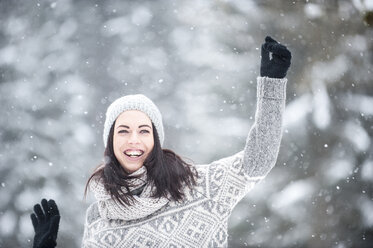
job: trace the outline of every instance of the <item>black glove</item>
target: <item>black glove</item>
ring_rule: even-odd
[[[277,78],[284,78],[290,66],[291,62],[291,52],[284,45],[280,44],[269,36],[265,37],[265,43],[262,44],[261,51],[261,57],[262,55],[261,61],[260,74],[262,77]],[[272,57],[271,59],[269,53],[272,53]]]
[[[57,244],[56,242],[59,225],[60,217],[58,208],[54,200],[50,200],[42,199],[41,203],[42,209],[39,203],[34,206],[34,213],[31,214],[31,218],[35,233],[34,239],[33,248],[54,248]]]

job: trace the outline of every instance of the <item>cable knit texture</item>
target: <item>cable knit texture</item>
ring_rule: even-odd
[[[227,222],[234,206],[260,181],[264,178],[275,164],[279,150],[282,133],[282,115],[285,107],[286,79],[275,79],[264,77],[257,77],[257,105],[254,123],[249,132],[244,150],[232,156],[224,158],[206,165],[195,165],[199,174],[197,184],[193,189],[185,188],[185,199],[181,202],[168,201],[163,203],[161,198],[154,202],[141,203],[136,205],[137,213],[137,218],[132,217],[133,211],[128,214],[125,209],[107,197],[105,193],[96,194],[97,202],[93,203],[87,210],[82,247],[227,247],[228,236],[227,231]],[[138,198],[149,199],[149,191],[142,194]],[[92,189],[96,192],[103,192],[101,190]]]
[[[136,176],[140,175],[140,177],[129,180],[130,187],[130,191],[134,191],[144,186],[145,186],[142,192],[139,196],[134,195],[135,200],[131,206],[124,206],[117,201],[111,198],[110,194],[106,191],[102,182],[97,180],[90,184],[90,189],[94,194],[95,197],[98,201],[98,210],[101,217],[108,219],[119,219],[127,221],[142,218],[147,216],[153,213],[158,210],[166,204],[169,200],[165,198],[154,198],[150,196],[153,194],[154,188],[150,183],[147,183],[147,174],[146,167],[143,166],[138,170],[130,174],[132,176]],[[124,187],[122,189],[125,194],[128,190]]]

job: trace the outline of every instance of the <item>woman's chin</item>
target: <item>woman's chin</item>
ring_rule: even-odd
[[[122,166],[126,172],[131,173],[136,171],[142,167],[143,165],[143,163],[126,163],[123,165],[122,163]]]

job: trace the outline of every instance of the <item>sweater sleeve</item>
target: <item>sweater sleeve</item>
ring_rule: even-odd
[[[274,166],[276,162],[280,146],[280,142],[282,137],[282,116],[285,108],[286,88],[287,79],[277,79],[265,77],[257,77],[257,103],[255,117],[255,121],[250,130],[246,140],[246,144],[244,150],[232,156],[218,160],[208,165],[207,174],[208,190],[208,194],[211,199],[218,202],[231,209],[253,188],[255,184],[262,180]]]
[[[98,210],[97,203],[97,201],[89,206],[86,212],[86,216],[85,220],[83,237],[81,247],[83,248],[88,247],[92,247],[92,243],[93,245],[95,243],[95,239],[93,234],[92,233],[94,228],[92,227],[92,223],[99,219],[100,217]]]

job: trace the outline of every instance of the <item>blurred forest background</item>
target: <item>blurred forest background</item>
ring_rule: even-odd
[[[62,215],[57,247],[79,247],[82,239],[85,210],[94,199],[91,195],[84,202],[83,194],[86,181],[95,166],[102,162],[103,150],[102,133],[105,110],[111,101],[125,94],[142,93],[154,100],[163,114],[166,131],[165,148],[170,148],[197,163],[205,163],[230,155],[242,149],[255,113],[256,78],[259,74],[260,58],[260,47],[266,35],[270,35],[287,46],[293,53],[292,65],[288,74],[287,107],[284,119],[284,135],[277,164],[265,180],[236,206],[229,223],[229,247],[372,247],[373,239],[373,53],[373,0],[262,0],[216,0],[212,1],[152,0],[77,0],[41,1],[0,0],[0,247],[32,247],[33,230],[29,216],[33,206],[43,197],[56,199]]]

